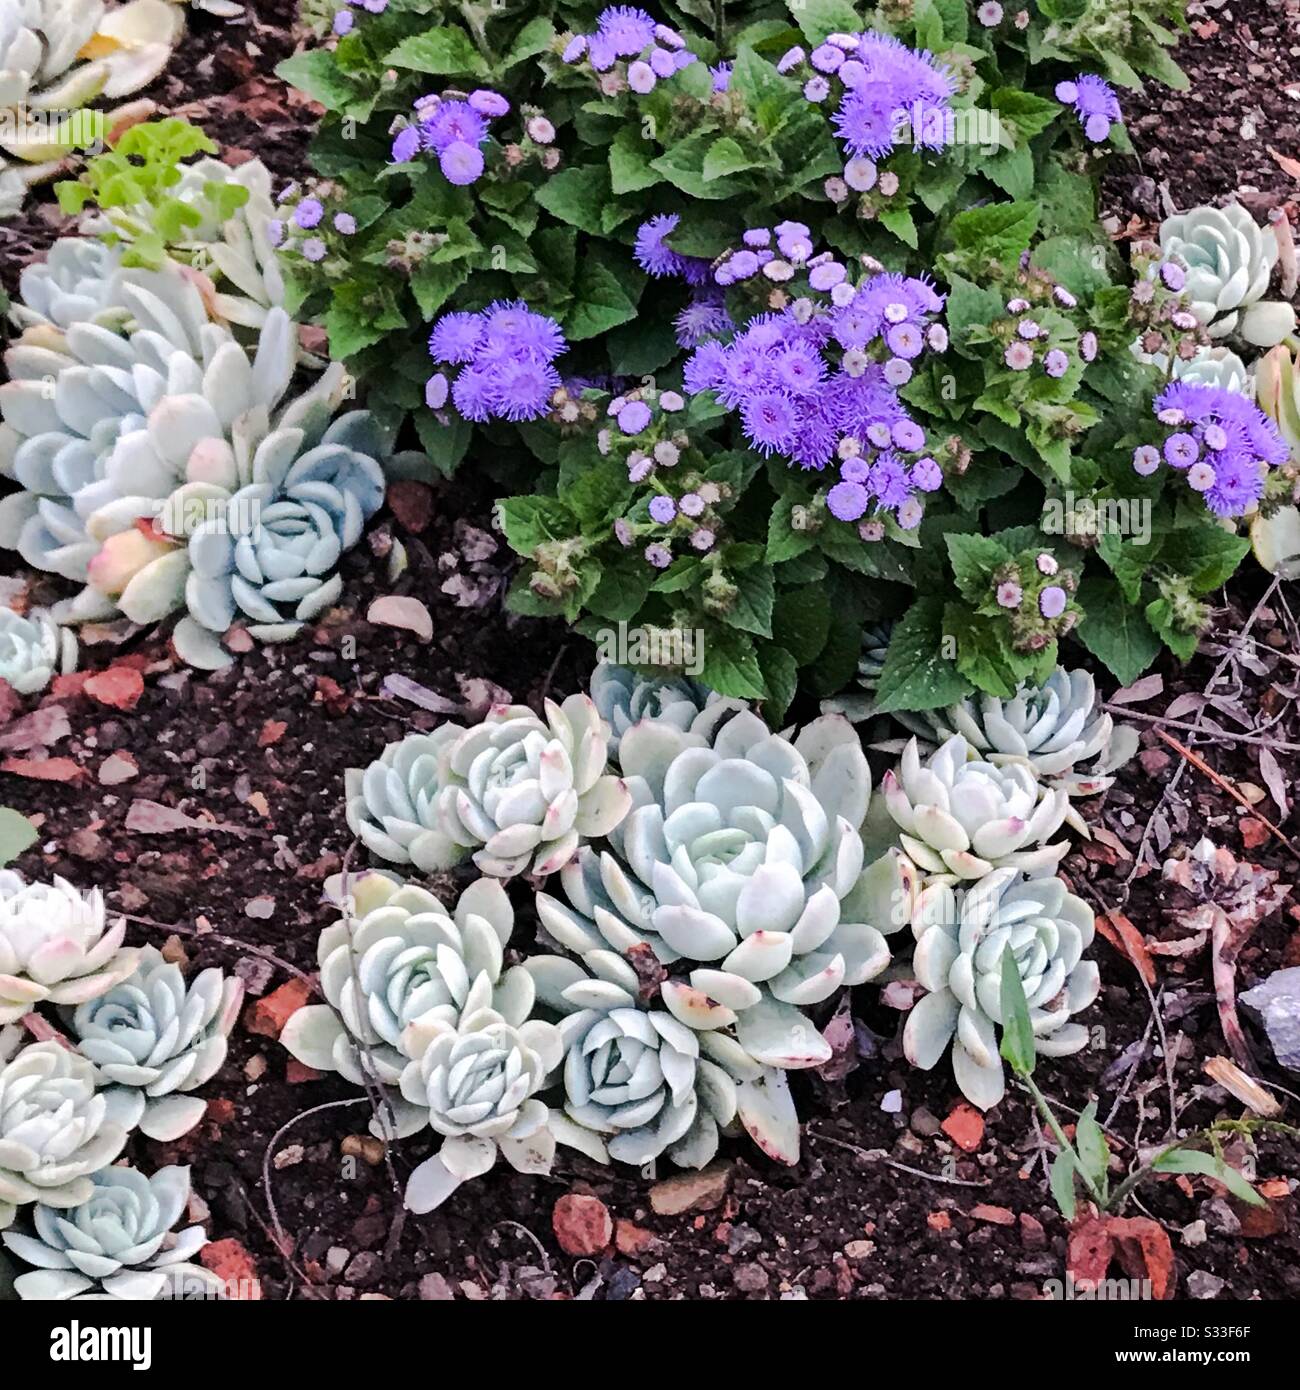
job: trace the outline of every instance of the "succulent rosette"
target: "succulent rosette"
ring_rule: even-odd
[[[58,876],[52,884],[26,883],[12,870],[0,870],[0,1024],[15,1022],[41,1002],[76,1005],[106,993],[135,971],[138,952],[123,946],[125,919],[108,924],[102,895],[98,888],[84,894]]]
[[[165,961],[155,947],[142,948],[135,973],[102,995],[77,1007],[71,1024],[81,1052],[97,1065],[122,1123],[160,1141],[171,1141],[190,1131],[203,1116],[207,1103],[191,1093],[216,1075],[228,1053],[228,1036],[236,1020],[244,994],[242,983],[214,968],[202,970],[188,986],[179,965]]]
[[[524,706],[497,706],[484,721],[461,734],[450,751],[448,767],[456,782],[439,793],[438,806],[443,831],[453,843],[475,851],[472,859],[483,873],[506,878],[525,871],[542,876],[558,870],[571,860],[582,840],[607,835],[619,824],[633,803],[623,780],[607,772],[610,731],[589,696],[577,693],[559,705],[547,700],[545,724]]]
[[[90,1196],[70,1211],[41,1203],[32,1208],[33,1234],[9,1230],[0,1238],[13,1254],[35,1269],[16,1278],[15,1289],[21,1299],[43,1301],[76,1299],[94,1293],[118,1300],[151,1301],[160,1297],[175,1273],[185,1273],[186,1263],[208,1242],[203,1227],[197,1224],[177,1233],[172,1229],[184,1212],[190,1195],[190,1168],[167,1165],[148,1177],[130,1167],[107,1167],[93,1176]]]
[[[399,865],[409,864],[426,873],[451,869],[467,858],[468,848],[450,838],[443,830],[439,806],[443,789],[464,784],[450,770],[450,756],[456,741],[466,730],[460,725],[445,723],[429,734],[412,734],[387,746],[380,757],[363,769],[350,767],[345,774],[346,812],[348,826],[374,855]]]
[[[715,1031],[696,1031],[668,1013],[657,999],[647,1002],[638,976],[626,959],[608,950],[594,950],[578,962],[558,956],[534,956],[524,964],[536,982],[539,1000],[557,1015],[565,1052],[563,1110],[552,1111],[550,1128],[558,1142],[577,1149],[598,1162],[620,1161],[641,1166],[665,1153],[679,1167],[702,1168],[716,1155],[720,1132],[729,1131],[739,1118],[769,1155],[787,1163],[798,1160],[798,1124],[784,1073],[756,1063],[734,1039]]]
[[[883,932],[893,929],[887,901],[895,886],[892,860],[864,874],[864,848],[860,832],[870,799],[870,769],[850,724],[835,715],[816,720],[792,742],[746,711],[734,714],[710,742],[653,720],[635,725],[623,738],[619,756],[635,806],[601,853],[584,849],[560,876],[569,904],[539,893],[538,912],[551,936],[579,956],[607,946],[621,954],[647,944],[662,964],[686,963],[688,978],[666,981],[660,993],[670,1012],[695,1029],[735,1028],[735,1037],[755,1061],[780,1068],[818,1065],[830,1050],[800,1009],[828,998],[842,985],[863,983],[883,970],[890,956]]]
[[[37,609],[23,616],[8,608],[0,607],[0,676],[19,694],[32,694],[44,689],[56,674],[68,674],[76,668],[78,651],[76,637],[65,628],[60,628],[47,611]]]
[[[562,1058],[562,1039],[556,1026],[535,1018],[513,1026],[491,1008],[463,1016],[457,1025],[430,1017],[413,1026],[407,1037],[414,1058],[402,1073],[401,1092],[408,1104],[426,1110],[429,1126],[444,1138],[439,1152],[412,1171],[404,1197],[407,1207],[422,1214],[440,1205],[460,1184],[490,1170],[499,1155],[520,1173],[549,1173],[556,1143],[548,1126],[549,1108],[536,1096]]]
[[[917,942],[912,966],[917,981],[928,991],[911,1010],[904,1031],[904,1052],[911,1064],[926,1070],[933,1068],[951,1043],[953,1073],[964,1095],[985,1111],[1003,1098],[1005,1082],[996,1029],[1004,1022],[1001,997],[1002,959],[1008,950],[1015,960],[1028,1005],[1037,1051],[1044,1056],[1070,1055],[1087,1045],[1087,1030],[1072,1018],[1095,1000],[1099,987],[1098,966],[1082,957],[1094,934],[1094,916],[1088,905],[1068,891],[1060,878],[1025,875],[1013,866],[998,869],[962,889],[945,880],[934,880],[922,890],[912,917]]]
[[[429,1027],[455,1027],[462,1017],[490,1008],[511,1027],[523,1025],[531,1013],[535,994],[530,976],[518,966],[505,967],[504,952],[514,926],[513,910],[502,886],[494,879],[480,879],[465,889],[451,913],[431,892],[376,873],[355,884],[357,920],[342,919],[321,932],[318,945],[321,987],[329,1004],[303,1006],[289,1018],[279,1040],[300,1061],[319,1070],[335,1070],[355,1084],[364,1084],[368,1070],[381,1085],[395,1088],[412,1056],[412,1030],[422,1035]],[[392,1096],[393,1118],[399,1133],[413,1133],[426,1123],[425,1109],[411,1109]]]
[[[596,667],[590,682],[590,694],[601,717],[610,727],[609,749],[611,758],[616,761],[621,737],[635,724],[645,719],[666,723],[685,732],[702,727],[705,720],[723,717],[729,711],[740,707],[739,702],[726,700],[689,676],[643,676],[628,668],[609,661],[602,661]]]
[[[97,1072],[89,1060],[54,1041],[29,1044],[0,1069],[0,1230],[12,1224],[17,1207],[34,1201],[61,1210],[80,1206],[94,1194],[93,1175],[114,1161],[126,1143],[127,1130],[111,1118],[109,1100],[97,1088]]]
[[[904,853],[926,874],[952,874],[963,879],[980,879],[996,867],[1013,866],[1028,872],[1052,872],[1067,849],[1066,842],[1047,843],[1063,823],[1070,807],[1066,791],[1042,786],[1027,763],[1013,762],[1000,764],[975,758],[966,739],[958,734],[942,744],[924,764],[915,737],[905,747],[898,770],[887,772],[881,784],[887,809],[901,832],[899,839]]]

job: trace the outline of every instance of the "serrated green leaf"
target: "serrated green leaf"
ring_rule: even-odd
[[[438,76],[472,75],[480,77],[488,75],[488,65],[467,34],[459,28],[439,27],[408,38],[387,54],[383,62],[388,66]]]
[[[915,599],[908,611],[894,628],[879,682],[876,706],[883,713],[899,710],[915,711],[943,707],[957,702],[970,693],[972,687],[956,668],[955,653],[949,654],[943,627],[943,598],[931,595]]]

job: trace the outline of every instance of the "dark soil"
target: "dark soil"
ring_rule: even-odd
[[[748,1142],[730,1141],[686,1212],[657,1216],[650,1203],[658,1176],[602,1169],[563,1150],[550,1179],[529,1179],[500,1166],[429,1217],[402,1216],[398,1187],[430,1145],[410,1139],[373,1167],[353,1137],[365,1135],[368,1104],[337,1078],[303,1079],[276,1041],[237,1025],[227,1066],[208,1086],[209,1118],[177,1146],[132,1141],[143,1164],[190,1161],[212,1240],[237,1239],[252,1255],[267,1298],[1036,1298],[1064,1272],[1068,1228],[1047,1194],[1045,1137],[1024,1095],[1013,1090],[969,1153],[939,1128],[961,1098],[945,1068],[921,1074],[903,1064],[896,1040],[901,1016],[867,988],[859,992],[858,1067],[840,1084],[800,1075],[795,1082],[805,1126],[802,1162],[791,1170],[765,1160]],[[26,874],[102,885],[112,908],[130,914],[136,939],[183,950],[190,963],[240,970],[255,1000],[314,968],[316,935],[334,914],[322,903],[322,880],[341,869],[351,841],[342,814],[342,775],[412,729],[432,728],[440,716],[382,694],[384,677],[397,673],[476,711],[494,697],[530,703],[577,689],[591,663],[590,647],[556,625],[510,619],[499,604],[504,555],[465,559],[489,521],[490,489],[469,470],[434,491],[430,522],[416,533],[387,515],[347,563],[344,602],[319,626],[286,646],[254,649],[217,675],[188,672],[150,632],[85,648],[87,668],[130,663],[145,672],[146,692],[132,712],[108,710],[68,683],[27,706],[63,707],[72,731],[47,747],[76,766],[71,782],[4,776],[2,799],[41,821],[42,841],[17,864]],[[1235,786],[1265,794],[1257,746],[1227,737],[1271,721],[1271,738],[1298,743],[1295,619],[1275,594],[1215,688],[1202,733],[1187,731],[1222,653],[1214,644],[1131,707],[1145,717],[1142,754],[1088,811],[1098,834],[1066,861],[1067,874],[1099,910],[1121,909],[1149,940],[1180,940],[1186,904],[1150,864],[1132,873],[1147,825],[1156,862],[1205,834],[1290,883],[1300,867],[1218,784],[1182,760],[1150,728],[1172,706],[1170,731]],[[1205,949],[1157,958],[1160,1027],[1131,961],[1099,937],[1103,992],[1086,1020],[1096,1030],[1091,1049],[1042,1071],[1065,1121],[1096,1094],[1120,1172],[1165,1136],[1244,1111],[1201,1071],[1205,1058],[1225,1053]],[[259,4],[258,56],[243,52],[247,31],[221,29],[202,17],[158,99],[204,122],[226,147],[253,151],[286,177],[299,172],[310,112],[289,113],[269,74],[284,51],[291,0]],[[1293,1177],[1263,1215],[1246,1212],[1206,1182],[1164,1179],[1137,1198],[1173,1235],[1179,1287],[1231,1299],[1300,1297],[1300,1248]],[[1296,149],[1286,95],[1255,142],[1203,139],[1194,115],[1169,120],[1143,144],[1145,166],[1172,180],[1180,202],[1216,196],[1248,178],[1281,196],[1288,186],[1262,148]],[[1199,110],[1232,111],[1238,86],[1259,100],[1282,79],[1248,79],[1224,9],[1220,34],[1186,48]],[[554,1201],[571,1190],[599,1195],[619,1223],[616,1248],[593,1260],[564,1255],[551,1229]],[[1239,989],[1300,956],[1294,897],[1257,924],[1238,961]],[[376,592],[415,593],[434,617],[430,645],[364,620]],[[36,212],[3,246],[6,272],[54,235]],[[1297,1173],[1296,1148],[1265,1140],[1253,1162],[1261,1182]],[[1234,4],[1234,22],[1281,59],[1288,41],[1267,31],[1269,8]],[[153,834],[139,828],[145,802],[183,810],[195,826]],[[1218,630],[1239,633],[1263,589],[1257,577],[1243,583]],[[1288,809],[1263,800],[1260,812],[1296,831],[1294,755],[1283,753]],[[519,949],[536,929],[525,884],[513,884]],[[0,733],[4,753],[41,758],[15,737],[23,711],[9,711]],[[106,785],[105,762],[116,751],[132,754],[138,775]],[[405,546],[410,567],[390,584],[394,540]],[[1255,1074],[1297,1087],[1260,1060]],[[1195,164],[1221,148],[1223,166]]]

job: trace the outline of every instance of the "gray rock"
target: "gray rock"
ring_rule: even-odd
[[[1261,1022],[1279,1064],[1300,1072],[1300,967],[1292,967],[1274,972],[1260,984],[1240,995],[1240,1000]]]
[[[1218,1296],[1225,1286],[1225,1280],[1205,1270],[1194,1270],[1187,1276],[1187,1288],[1190,1295],[1196,1299],[1212,1299]]]

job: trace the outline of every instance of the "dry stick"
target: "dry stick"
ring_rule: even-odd
[[[1223,790],[1252,816],[1266,826],[1270,833],[1299,861],[1300,854],[1287,836],[1272,822],[1255,809],[1246,797],[1201,757],[1157,726],[1153,731],[1156,735]]]
[[[868,1150],[856,1145],[810,1129],[807,1130],[808,1137],[847,1150],[870,1162],[883,1164],[899,1171],[933,1182],[970,1188],[989,1187],[990,1180],[966,1180],[933,1173],[893,1160],[880,1150]]]
[[[1240,633],[1235,634],[1232,645],[1226,645],[1224,655],[1214,670],[1202,693],[1207,700],[1223,673],[1234,659],[1236,648],[1246,639],[1261,611],[1279,587],[1280,579],[1276,575],[1248,617]],[[1142,865],[1156,817],[1177,786],[1189,763],[1184,762],[1179,764],[1173,776],[1167,783],[1145,826],[1132,869],[1124,880],[1121,908],[1126,904],[1133,881]],[[1194,732],[1199,732],[1203,725],[1205,706],[1198,713]]]
[[[1180,729],[1201,734],[1205,729],[1190,722],[1142,712],[1105,702],[1102,707],[1104,711],[1128,719],[1139,719],[1155,725]],[[1291,752],[1300,752],[1300,744],[1275,740],[1259,733],[1240,734],[1220,729],[1213,734],[1215,738],[1237,743],[1265,746],[1272,750]]]
[[[1125,1098],[1138,1071],[1147,1054],[1154,1025],[1154,1015],[1149,1015],[1139,1048],[1132,1063],[1127,1069],[1123,1082],[1107,1115],[1104,1128],[1112,1122]]]

